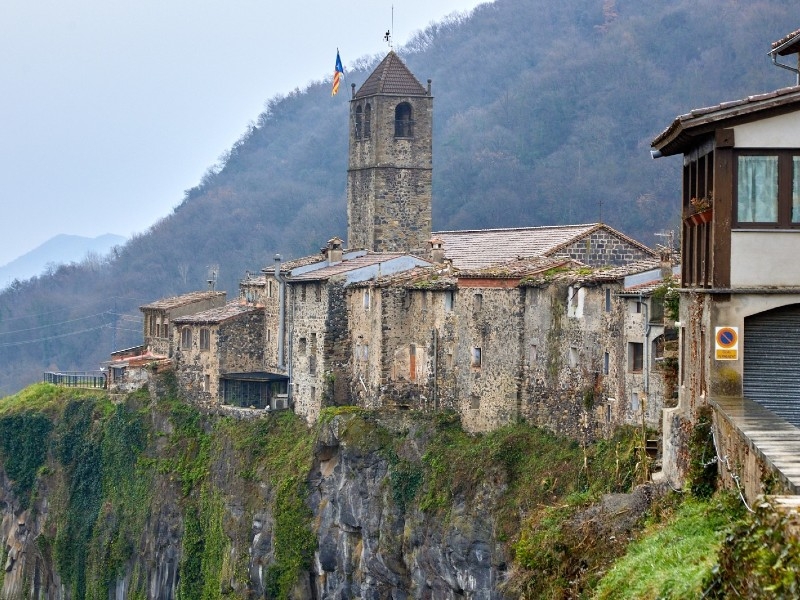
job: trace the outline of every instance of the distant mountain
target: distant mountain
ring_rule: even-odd
[[[650,160],[649,143],[677,114],[794,84],[794,75],[771,65],[767,55],[771,43],[800,26],[796,0],[672,0],[668,2],[625,0],[498,0],[477,7],[469,16],[456,16],[428,27],[397,52],[423,84],[430,77],[434,98],[433,179],[433,228],[437,230],[578,223],[602,221],[652,245],[657,231],[676,229],[679,222],[680,159]],[[217,288],[236,295],[238,279],[269,264],[277,251],[287,259],[317,250],[334,235],[346,237],[346,180],[349,113],[347,93],[331,98],[329,81],[268,100],[265,110],[227,153],[166,217],[124,245],[109,262],[65,265],[46,275],[13,284],[0,295],[0,396],[38,379],[45,369],[78,370],[96,368],[111,350],[141,343],[140,305],[157,298],[206,287],[210,267],[218,273]],[[348,81],[360,86],[382,55],[347,65]],[[264,58],[241,56],[255,65]]]
[[[0,267],[0,290],[6,287],[16,280],[24,280],[42,274],[48,269],[53,270],[59,265],[82,261],[103,258],[111,251],[114,246],[122,246],[127,238],[112,234],[106,234],[93,238],[74,235],[60,234],[50,239],[39,246],[8,263]]]

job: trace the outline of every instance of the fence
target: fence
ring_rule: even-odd
[[[43,382],[66,387],[97,389],[105,389],[107,386],[105,374],[99,370],[92,372],[45,372],[43,376]]]

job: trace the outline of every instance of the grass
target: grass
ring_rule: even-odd
[[[739,518],[742,509],[736,505],[736,500],[724,495],[718,495],[707,501],[687,498],[666,521],[650,525],[637,540],[630,545],[626,553],[601,580],[595,590],[594,598],[598,600],[611,599],[617,600],[634,599],[677,599],[701,597],[704,592],[703,583],[712,571],[717,561],[717,555],[728,527]]]

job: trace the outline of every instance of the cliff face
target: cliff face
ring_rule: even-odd
[[[247,419],[201,414],[178,402],[152,403],[142,395],[113,406],[106,398],[55,395],[44,410],[15,412],[15,432],[6,424],[0,475],[2,598],[192,598],[199,597],[388,598],[501,598],[498,588],[508,560],[491,515],[505,488],[500,480],[446,499],[430,499],[427,511],[418,502],[423,477],[420,466],[434,431],[421,420],[384,415],[383,424],[355,413],[332,416],[314,432],[289,413]],[[32,422],[43,417],[52,425],[35,440],[46,448],[40,464],[29,464],[24,474],[14,463],[15,451],[24,451],[24,438]],[[32,473],[31,485],[19,485]]]

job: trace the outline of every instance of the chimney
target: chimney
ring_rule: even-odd
[[[328,241],[326,251],[328,263],[329,265],[333,265],[342,262],[343,258],[343,252],[342,248],[343,240],[337,237],[335,237]]]
[[[660,267],[661,275],[662,279],[666,280],[671,279],[673,275],[672,264],[672,254],[670,249],[666,248],[662,248],[660,251]]]
[[[443,264],[445,257],[444,242],[438,238],[433,238],[429,240],[430,250],[430,258],[433,263],[438,264]]]

